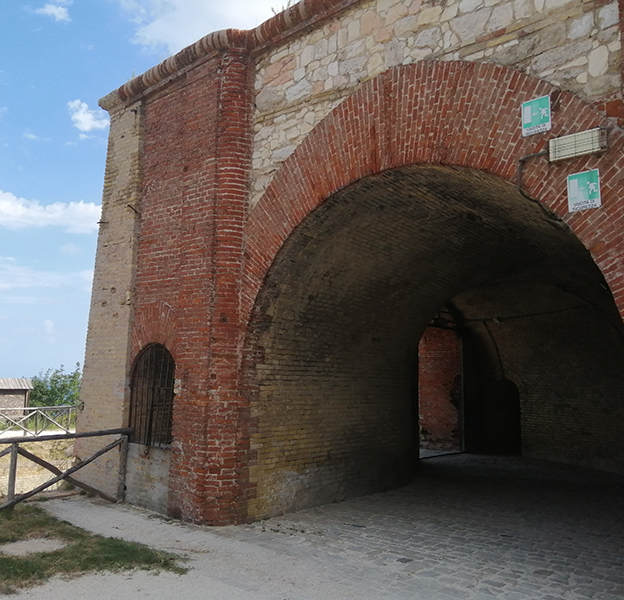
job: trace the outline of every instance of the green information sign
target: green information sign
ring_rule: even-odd
[[[551,129],[552,124],[551,119],[550,96],[546,95],[529,101],[522,104],[522,134],[524,137],[545,132]]]
[[[569,210],[571,212],[600,207],[601,203],[600,182],[598,169],[582,172],[569,175],[567,179],[568,200]]]

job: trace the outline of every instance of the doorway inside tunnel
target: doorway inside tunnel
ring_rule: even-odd
[[[457,404],[460,426],[455,435],[461,448],[473,452],[512,453],[615,470],[624,469],[623,437],[624,328],[608,286],[590,254],[564,222],[537,203],[529,200],[507,181],[478,170],[416,164],[366,177],[333,194],[298,226],[283,245],[265,279],[251,319],[254,392],[251,401],[255,426],[250,439],[255,458],[249,472],[256,496],[250,503],[250,517],[279,513],[400,486],[415,477],[422,437],[419,402],[422,395],[422,346],[441,307],[451,307],[460,368],[448,387],[449,401]]]
[[[476,339],[455,307],[450,302],[432,318],[420,339],[417,360],[417,405],[414,411],[421,458],[459,452],[520,455],[522,446],[520,394],[517,385],[505,376],[505,367],[497,353],[492,358],[492,362]],[[491,337],[485,342],[495,343]]]

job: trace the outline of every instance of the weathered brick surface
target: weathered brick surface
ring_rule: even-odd
[[[128,412],[127,398],[131,358],[129,351],[129,335],[134,297],[134,281],[136,269],[137,227],[140,206],[140,180],[142,132],[141,101],[111,110],[111,126],[104,184],[102,211],[94,277],[81,394],[84,410],[78,415],[78,430],[87,431],[126,427]],[[117,492],[118,451],[114,450],[81,471],[79,476],[98,488],[113,494]],[[75,450],[77,457],[86,458],[111,440],[87,438],[76,441]]]
[[[432,327],[428,327],[420,338],[418,356],[418,413],[421,445],[426,448],[450,450],[461,450],[460,407],[462,392],[462,376],[461,339],[455,330]]]
[[[238,313],[243,226],[246,209],[250,133],[249,120],[252,93],[240,94],[249,88],[249,58],[244,52],[213,56],[146,103],[142,202],[131,361],[147,343],[163,343],[174,356],[179,384],[174,409],[174,441],[170,482],[170,512],[192,519],[216,522],[233,516],[211,515],[216,497],[227,503],[231,515],[240,512],[238,472],[232,466],[240,462],[238,393],[236,382],[240,329]]]
[[[250,32],[229,31],[212,34],[102,100],[113,117],[85,370],[81,429],[119,426],[127,423],[127,385],[134,357],[149,343],[164,343],[176,361],[176,390],[167,511],[186,520],[214,523],[238,522],[400,484],[411,476],[418,445],[415,366],[418,342],[433,314],[446,302],[454,302],[475,347],[464,389],[472,445],[494,448],[510,411],[498,401],[504,386],[519,393],[524,453],[624,471],[621,357],[624,300],[622,180],[621,71],[616,2],[500,1],[431,2],[306,0]],[[547,138],[599,126],[609,129],[609,152],[551,164],[542,156],[525,163],[522,194],[515,187],[518,159],[544,149]],[[600,167],[603,208],[567,213],[566,174]],[[546,93],[553,98],[554,126],[550,133],[522,139],[519,124],[520,103]],[[88,474],[103,486],[116,487],[116,462],[112,459]]]

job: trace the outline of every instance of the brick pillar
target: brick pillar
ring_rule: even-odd
[[[145,222],[142,286],[136,293],[145,313],[156,300],[166,303],[175,313],[179,328],[171,350],[176,360],[176,379],[180,379],[180,391],[174,402],[174,447],[169,478],[169,513],[194,522],[225,524],[243,520],[246,514],[245,496],[247,439],[245,432],[246,403],[237,391],[244,325],[240,321],[241,277],[251,161],[253,89],[250,59],[246,49],[230,48],[189,73],[179,86],[153,102],[148,120],[151,134],[146,147],[150,171],[146,179],[152,186],[145,191],[152,215],[150,225]],[[157,331],[149,336],[151,341],[158,338]],[[159,263],[153,270],[150,261]]]
[[[253,134],[252,125],[253,89],[253,74],[248,54],[243,51],[230,50],[223,60],[223,81],[220,98],[218,171],[215,201],[215,226],[213,256],[214,298],[209,370],[210,392],[210,412],[207,431],[207,450],[210,461],[206,480],[204,521],[213,524],[229,523],[242,520],[246,513],[245,487],[248,479],[246,463],[249,444],[247,429],[249,414],[247,403],[239,393],[239,381],[243,342],[246,323],[241,317],[241,294],[244,253],[244,228],[248,204]]]

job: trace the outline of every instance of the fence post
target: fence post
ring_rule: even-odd
[[[128,450],[128,435],[125,435],[122,443],[120,447],[120,458],[119,477],[118,488],[116,498],[117,503],[122,503],[125,499],[125,491]]]
[[[18,450],[19,446],[18,443],[13,443],[11,446],[10,463],[8,483],[7,501],[12,501],[15,496],[15,492],[16,474],[17,468]]]

